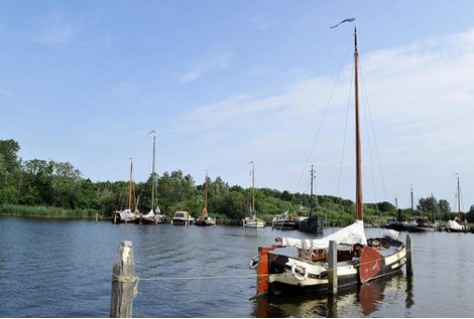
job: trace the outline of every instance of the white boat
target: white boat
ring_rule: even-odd
[[[135,223],[140,225],[147,224],[152,224],[156,225],[158,224],[162,224],[166,222],[166,216],[162,215],[159,207],[154,208],[156,209],[152,209],[146,214],[141,214],[135,219]]]
[[[193,224],[195,219],[186,211],[176,211],[172,220],[171,219],[171,223],[172,225],[181,226],[183,225],[188,226]]]
[[[250,217],[246,217],[243,221],[243,227],[246,228],[264,228],[266,224],[267,223],[263,220],[253,216],[248,216]]]
[[[116,211],[114,215],[114,223],[125,223],[134,222],[136,219],[138,214],[133,212],[129,209],[127,209],[120,211]]]
[[[272,229],[285,230],[291,230],[296,228],[296,224],[295,219],[288,215],[288,211],[287,211],[274,217],[272,221]]]
[[[337,284],[339,288],[354,286],[398,272],[407,260],[407,252],[405,244],[396,239],[399,233],[393,230],[388,230],[387,236],[366,239],[363,218],[361,155],[361,147],[359,129],[358,69],[357,30],[355,26],[354,31],[355,104],[356,166],[356,204],[357,218],[354,223],[326,237],[318,239],[280,238],[275,239],[282,245],[274,245],[266,247],[259,247],[259,254],[250,261],[250,268],[255,268],[257,272],[257,295],[266,294],[277,294],[287,292],[295,293],[311,291],[318,292],[330,290],[329,274],[337,273]],[[337,260],[336,269],[330,267],[329,248],[331,242],[337,246]],[[278,250],[284,247],[297,247],[297,254],[278,253]],[[356,18],[343,20],[343,22],[352,22]]]
[[[165,216],[161,214],[161,211],[157,205],[155,209],[155,188],[156,184],[155,167],[155,145],[156,137],[157,136],[153,135],[153,148],[152,171],[151,175],[152,179],[151,203],[151,207],[149,213],[145,215],[141,214],[134,222],[141,225],[144,224],[149,224],[153,225],[160,224],[164,223],[166,220]],[[155,132],[153,129],[147,136]]]
[[[445,228],[447,232],[465,232],[467,231],[467,227],[464,225],[459,224],[456,220],[448,220],[445,225]]]
[[[138,200],[135,206],[135,211],[132,212],[133,186],[134,188],[133,175],[133,161],[130,157],[130,175],[129,179],[128,200],[128,208],[123,210],[114,212],[112,220],[114,224],[121,223],[127,223],[135,221],[139,215],[138,206]]]
[[[250,173],[252,177],[252,200],[250,210],[250,216],[245,217],[242,221],[242,224],[244,228],[264,228],[266,224],[267,223],[263,220],[257,217],[255,208],[255,204],[254,183],[254,163],[253,161],[249,162],[252,164],[252,169]]]

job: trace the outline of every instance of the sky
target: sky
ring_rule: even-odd
[[[313,193],[355,199],[354,163],[353,32],[357,25],[360,62],[360,85],[364,202],[388,201],[400,208],[411,208],[411,190],[416,206],[418,199],[431,196],[448,201],[457,212],[457,179],[461,189],[461,211],[467,211],[474,202],[474,132],[472,128],[474,100],[474,0],[433,1],[374,1],[259,0],[87,1],[18,0],[0,2],[0,106],[2,113],[0,140],[15,139],[21,147],[18,155],[23,161],[38,159],[70,163],[92,182],[128,180],[132,157],[135,182],[145,182],[152,170],[153,135],[156,139],[156,172],[160,175],[178,170],[193,177],[197,184],[203,183],[207,173],[212,180],[220,177],[231,186],[251,187],[250,169],[253,161],[255,186],[310,194],[310,170],[312,164],[315,171]],[[357,20],[330,27],[345,19],[353,17]]]

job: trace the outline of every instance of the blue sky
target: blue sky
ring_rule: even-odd
[[[3,118],[0,139],[14,139],[21,145],[19,156],[24,160],[39,159],[70,163],[93,181],[128,180],[129,157],[133,157],[135,181],[145,181],[151,171],[152,137],[146,135],[152,130],[156,131],[156,170],[159,175],[179,169],[194,177],[197,183],[203,182],[207,171],[212,180],[219,176],[231,185],[251,186],[249,161],[255,162],[255,186],[309,193],[309,166],[314,164],[316,172],[314,192],[354,199],[352,99],[351,80],[353,23],[345,23],[334,29],[329,27],[346,18],[356,17],[358,31],[364,118],[369,120],[363,127],[376,140],[364,143],[364,200],[370,202],[387,200],[403,208],[410,207],[410,190],[413,186],[415,200],[432,195],[439,199],[445,199],[456,209],[456,172],[461,182],[461,209],[466,210],[474,203],[474,131],[471,124],[474,104],[474,42],[473,1],[212,1],[44,1],[22,0],[0,2],[0,100]]]

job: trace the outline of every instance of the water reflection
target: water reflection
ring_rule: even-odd
[[[291,317],[363,317],[387,315],[385,305],[390,304],[399,306],[394,308],[397,312],[392,315],[394,318],[400,316],[400,305],[405,305],[404,309],[406,314],[414,303],[411,279],[406,277],[402,272],[393,276],[361,285],[358,289],[339,291],[338,296],[333,296],[325,294],[283,295],[270,297],[264,296],[255,300],[253,316],[260,318]],[[383,313],[377,314],[381,307],[385,308]]]

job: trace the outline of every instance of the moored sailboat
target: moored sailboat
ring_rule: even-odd
[[[128,205],[126,209],[119,211],[114,212],[112,220],[114,224],[121,223],[134,222],[139,214],[138,207],[138,203],[137,203],[134,211],[132,213],[133,186],[134,188],[133,175],[133,161],[130,157],[130,172],[128,192]]]
[[[250,173],[252,177],[252,200],[250,210],[250,215],[242,220],[242,224],[244,228],[264,228],[266,224],[265,221],[257,217],[255,207],[255,203],[254,182],[254,163],[253,161],[249,162],[252,164],[252,169]]]
[[[204,207],[202,211],[202,216],[198,217],[195,222],[196,227],[197,226],[215,226],[215,221],[213,217],[208,216],[207,203],[208,205],[208,177],[206,173],[205,191],[204,200]]]
[[[326,237],[318,239],[280,238],[275,239],[281,244],[268,247],[259,247],[258,259],[250,264],[257,269],[257,295],[268,293],[275,294],[286,292],[305,292],[309,291],[320,292],[329,290],[329,275],[333,273],[337,274],[338,287],[346,287],[355,286],[399,271],[402,266],[406,264],[407,258],[407,251],[404,243],[396,239],[398,233],[391,230],[388,236],[367,239],[365,234],[363,218],[361,154],[361,146],[359,128],[358,60],[357,39],[357,30],[355,26],[354,31],[355,120],[356,180],[356,207],[357,217],[354,223]],[[329,248],[331,243],[337,245],[337,261],[332,269]],[[276,252],[275,250],[284,247],[295,247],[299,250],[296,256]],[[341,23],[354,21],[354,19],[344,19]]]
[[[135,222],[141,225],[144,224],[161,224],[165,222],[166,218],[162,215],[160,210],[157,205],[155,209],[155,187],[156,183],[155,168],[155,149],[156,137],[157,136],[153,135],[153,158],[152,162],[151,187],[152,191],[151,192],[151,208],[148,214],[144,215],[140,214],[139,218],[137,218]],[[153,129],[147,136],[155,132]]]
[[[467,223],[466,216],[464,218],[464,224],[461,224],[461,208],[460,210],[461,202],[460,195],[461,193],[459,177],[459,174],[456,173],[457,179],[457,208],[458,206],[457,216],[453,219],[455,220],[448,220],[446,224],[445,225],[445,230],[448,232],[466,232],[470,231],[470,227]]]

